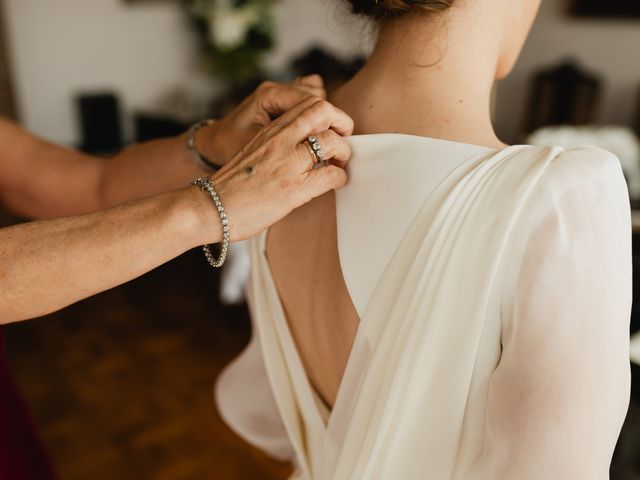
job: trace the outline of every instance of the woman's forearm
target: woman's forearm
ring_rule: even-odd
[[[92,207],[96,204],[96,191],[102,166],[102,160],[59,146],[41,140],[7,119],[0,119],[0,203],[15,213],[28,217],[42,218],[80,213],[79,208],[85,205]],[[91,207],[82,211],[91,211]]]
[[[187,134],[130,147],[111,159],[107,160],[48,142],[36,137],[10,121],[0,117],[0,202],[16,213],[32,218],[51,218],[66,215],[77,215],[103,209],[122,202],[149,196],[178,187],[204,172],[192,162],[186,144]],[[300,79],[291,86],[265,82],[232,112],[223,119],[196,131],[196,143],[198,148],[209,160],[218,165],[224,165],[265,126],[271,122],[271,118],[279,116],[305,99],[325,96],[320,77],[313,76]]]
[[[140,144],[129,147],[116,156],[105,162],[100,177],[100,182],[97,188],[97,197],[99,204],[99,208],[107,208],[120,203],[145,197],[177,188],[188,183],[196,177],[206,173],[192,161],[186,146],[186,133],[179,136]],[[209,129],[214,127],[208,127],[201,130],[200,134],[209,134]]]
[[[8,121],[0,121],[0,200],[10,210],[30,218],[51,218],[66,215],[78,215],[103,209],[127,201],[146,197],[180,187],[204,172],[189,159],[185,135],[132,146],[110,159],[100,158],[42,140]],[[203,134],[211,133],[203,129]]]
[[[0,323],[9,323],[44,315],[82,299],[135,278],[202,243],[218,241],[221,234],[215,223],[214,211],[204,195],[193,187],[163,194],[149,199],[125,204],[109,210],[82,216],[35,222],[0,229]]]
[[[209,190],[204,192],[195,187],[187,187],[91,214],[19,225],[0,230],[0,323],[9,323],[42,315],[132,279],[200,244],[220,242],[223,230],[229,230],[231,242],[248,239],[263,231],[309,200],[346,184],[347,176],[344,169],[352,151],[343,137],[353,132],[353,121],[343,112],[318,98],[309,97],[260,131],[246,147],[210,179]],[[316,135],[324,149],[324,157],[313,155],[301,143],[311,135]]]

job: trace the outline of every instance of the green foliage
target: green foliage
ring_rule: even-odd
[[[204,63],[232,89],[238,89],[260,77],[264,76],[262,62],[264,55],[274,47],[274,16],[275,0],[191,0],[190,11],[203,38]]]

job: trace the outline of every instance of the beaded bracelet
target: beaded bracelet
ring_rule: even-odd
[[[212,253],[210,245],[203,245],[202,248],[205,256],[208,262],[213,268],[221,268],[225,262],[227,255],[229,246],[230,232],[229,222],[224,208],[212,181],[208,179],[200,177],[192,181],[192,185],[198,186],[202,191],[208,193],[216,207],[223,227],[223,239],[219,258],[215,259]]]
[[[206,171],[214,172],[220,169],[220,166],[216,165],[199,151],[196,144],[196,140],[195,135],[199,129],[212,125],[216,121],[212,119],[204,120],[193,125],[189,130],[187,136],[187,148],[194,164]]]

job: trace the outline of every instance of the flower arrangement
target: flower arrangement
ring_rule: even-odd
[[[191,0],[190,11],[203,35],[207,66],[225,82],[230,89],[237,90],[264,76],[261,62],[264,55],[273,47],[274,25],[274,9],[276,0]]]

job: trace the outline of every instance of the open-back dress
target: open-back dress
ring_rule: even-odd
[[[501,150],[429,138],[396,134],[353,136],[349,140],[355,154],[349,166],[350,184],[335,193],[339,259],[346,285],[361,320],[334,406],[329,412],[311,385],[287,322],[265,254],[266,231],[251,241],[250,307],[255,331],[248,349],[222,374],[217,387],[217,400],[224,419],[244,438],[279,458],[290,458],[297,466],[296,478],[311,480],[414,479],[605,479],[629,400],[629,324],[631,300],[631,227],[628,194],[619,162],[614,155],[594,147],[567,150],[557,147],[512,146]]]

